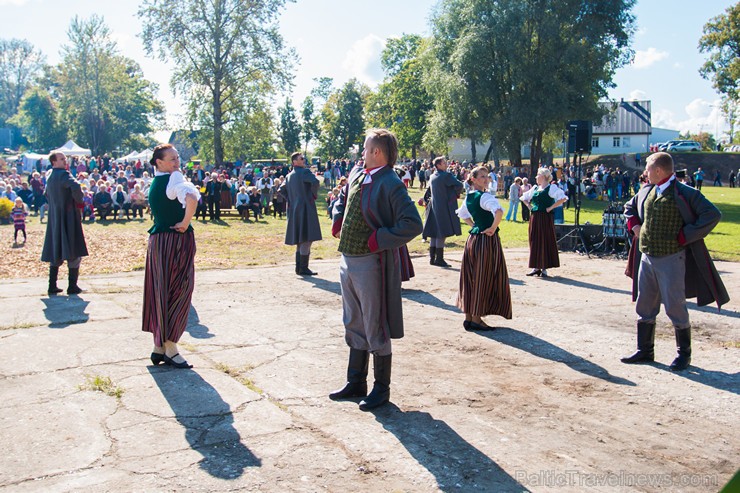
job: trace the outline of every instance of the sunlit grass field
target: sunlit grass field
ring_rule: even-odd
[[[286,220],[266,216],[263,220],[243,222],[236,214],[222,215],[222,221],[217,223],[199,220],[193,223],[197,244],[196,267],[203,269],[225,269],[249,266],[282,264],[294,262],[294,247],[283,245]],[[152,221],[146,218],[129,221],[85,223],[84,228],[90,255],[85,261],[85,269],[88,274],[122,272],[144,269],[147,233]],[[714,259],[740,261],[740,190],[723,187],[704,187],[703,192],[723,213],[723,219],[705,241]],[[46,265],[39,261],[46,224],[39,224],[38,217],[30,216],[28,222],[29,242],[21,247],[14,246],[12,240],[12,225],[1,226],[0,256],[4,259],[0,277],[25,277],[46,275]],[[312,246],[312,259],[338,258],[338,240],[331,236],[331,227],[324,200],[327,191],[322,188],[318,203],[323,239]],[[504,248],[528,246],[528,225],[521,222],[521,204],[518,223],[502,222],[500,235]],[[580,223],[601,224],[606,202],[583,199]],[[448,238],[446,246],[448,251],[463,248],[469,227],[463,223],[461,236]],[[425,255],[429,246],[418,237],[408,244],[412,254]],[[565,209],[565,223],[572,224],[574,220],[574,209]],[[422,191],[417,188],[409,191],[415,202],[422,196]],[[500,198],[504,211],[508,210],[508,201]]]

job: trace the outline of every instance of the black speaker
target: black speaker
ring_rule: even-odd
[[[583,152],[590,153],[592,148],[592,133],[593,127],[591,121],[581,120],[576,120],[568,122],[568,152],[570,153]]]

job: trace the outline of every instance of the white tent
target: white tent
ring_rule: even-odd
[[[71,140],[70,140],[61,147],[50,152],[59,152],[63,153],[68,156],[90,156],[91,154],[90,149],[85,149],[79,146]]]
[[[38,160],[41,160],[42,164],[41,163],[42,170],[46,168],[49,164],[48,158],[48,154],[26,153],[22,155],[22,164],[24,172],[30,172],[35,171],[35,166]]]

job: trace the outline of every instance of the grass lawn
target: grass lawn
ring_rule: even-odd
[[[267,217],[263,220],[244,222],[234,214],[222,216],[220,224],[203,221],[194,222],[197,246],[196,267],[200,269],[226,269],[256,265],[291,264],[294,260],[294,248],[283,244],[286,220]],[[90,256],[82,261],[85,274],[124,272],[143,269],[150,219],[146,218],[123,222],[85,223],[84,228]],[[29,216],[27,225],[28,241],[24,246],[13,244],[13,224],[0,226],[0,278],[41,277],[46,275],[48,265],[39,261],[46,224],[39,224],[38,217]],[[740,261],[740,249],[736,246],[740,238],[740,189],[705,187],[702,192],[723,212],[723,219],[707,239],[709,249],[715,259]],[[322,188],[319,215],[324,239],[312,247],[312,259],[336,258],[338,241],[330,235],[330,224],[323,201],[326,191]],[[502,222],[501,237],[504,248],[528,246],[526,223]],[[580,219],[581,223],[601,224],[605,202],[584,200]],[[450,249],[461,249],[467,237],[468,226],[463,224],[463,236],[449,238],[446,247]],[[426,254],[429,246],[418,237],[408,245],[412,254]],[[574,213],[573,209],[564,211],[566,224],[574,222]],[[409,193],[416,202],[423,192],[413,188]],[[508,201],[501,199],[504,210],[508,210]]]

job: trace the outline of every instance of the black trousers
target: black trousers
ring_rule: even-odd
[[[219,221],[220,217],[220,196],[208,196],[209,219],[213,220],[214,218]]]

